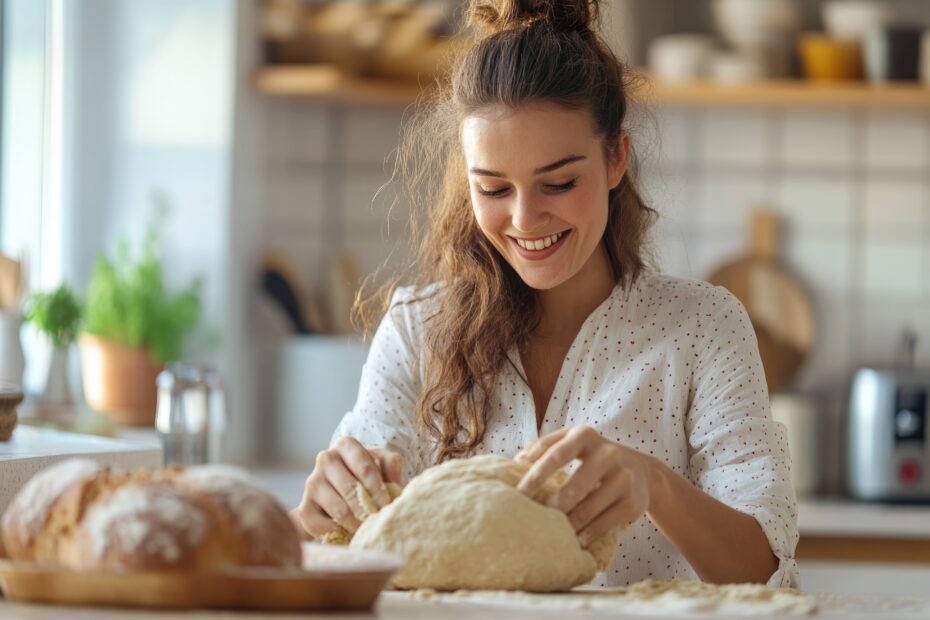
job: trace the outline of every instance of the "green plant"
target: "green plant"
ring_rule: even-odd
[[[181,291],[171,294],[165,287],[157,219],[166,213],[163,199],[156,197],[157,215],[155,220],[149,224],[139,260],[134,263],[126,239],[118,240],[114,261],[101,254],[95,262],[87,292],[85,307],[85,328],[87,332],[132,348],[147,347],[154,358],[163,363],[180,357],[184,336],[199,322],[201,279],[196,279]]]
[[[26,302],[24,315],[26,320],[31,323],[41,332],[47,335],[55,347],[62,348],[68,347],[73,341],[79,329],[81,317],[81,306],[78,299],[66,284],[61,284],[52,292],[37,292],[30,295]]]

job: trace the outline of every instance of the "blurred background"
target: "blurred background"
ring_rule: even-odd
[[[64,349],[67,391],[79,413],[122,381],[98,370],[93,345],[80,331],[103,336],[116,307],[160,308],[155,327],[181,343],[160,359],[207,365],[221,379],[228,419],[226,459],[244,463],[310,464],[353,399],[365,350],[347,318],[359,280],[383,267],[376,279],[388,278],[407,255],[406,205],[388,185],[402,119],[420,92],[429,91],[448,54],[468,43],[461,29],[463,2],[423,0],[197,0],[2,0],[0,213],[1,379],[22,385],[27,399],[22,417],[52,418],[39,405],[55,401],[49,374]],[[665,273],[726,284],[747,304],[759,337],[775,409],[793,432],[797,482],[803,493],[845,494],[851,380],[859,367],[912,371],[930,366],[930,10],[924,0],[652,0],[603,1],[603,36],[645,81],[635,92],[630,126],[646,199],[661,214],[652,239],[657,263]],[[65,283],[85,317],[65,341],[52,345],[35,313],[35,295]],[[155,297],[144,270],[108,281],[97,257],[107,257],[112,271],[134,263],[154,229],[161,252],[156,263],[166,291]],[[129,348],[151,344],[138,336]]]

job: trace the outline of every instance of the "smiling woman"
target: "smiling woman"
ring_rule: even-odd
[[[645,239],[654,214],[637,192],[632,140],[626,130],[629,86],[625,69],[595,32],[598,2],[591,0],[475,0],[469,9],[476,42],[455,64],[450,82],[410,125],[398,159],[397,176],[422,210],[415,214],[413,238],[421,240],[407,287],[387,290],[360,306],[361,317],[381,318],[362,376],[357,404],[337,429],[333,447],[320,456],[295,515],[311,536],[322,536],[339,526],[354,532],[361,518],[355,489],[358,481],[375,497],[385,497],[384,481],[399,483],[437,463],[464,456],[497,453],[531,463],[516,488],[531,499],[564,468],[573,471],[547,503],[562,513],[584,547],[614,528],[629,525],[608,571],[594,582],[615,587],[641,579],[699,578],[714,582],[767,582],[773,585],[795,585],[796,510],[784,434],[772,420],[757,345],[745,310],[729,292],[701,282],[664,276],[647,267]],[[458,512],[434,531],[454,528]]]

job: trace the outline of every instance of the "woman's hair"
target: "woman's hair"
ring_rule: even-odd
[[[489,403],[510,351],[524,343],[540,322],[540,310],[535,289],[528,287],[480,230],[471,207],[466,165],[459,135],[463,119],[497,105],[513,109],[535,102],[552,102],[568,109],[589,111],[597,134],[602,138],[605,157],[614,158],[628,109],[631,80],[624,67],[594,30],[598,9],[597,0],[472,0],[467,14],[475,43],[461,52],[431,98],[405,122],[392,180],[401,182],[411,206],[410,238],[416,249],[407,268],[371,296],[360,291],[353,314],[369,335],[375,323],[388,310],[394,287],[402,278],[411,282],[418,293],[409,303],[419,303],[431,297],[430,314],[424,324],[426,352],[420,361],[425,380],[414,409],[418,423],[428,429],[437,443],[436,462],[469,454],[483,439]],[[654,213],[641,198],[635,184],[635,165],[630,165],[620,184],[609,192],[609,214],[603,240],[616,281],[629,285],[646,266],[643,249]]]

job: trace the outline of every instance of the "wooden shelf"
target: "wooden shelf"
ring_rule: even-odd
[[[365,78],[348,75],[332,65],[320,64],[319,65],[267,67],[257,70],[254,81],[256,90],[261,93],[273,96],[309,98],[319,101],[373,105],[406,105],[412,103],[421,92],[421,87],[416,83],[385,79]]]
[[[678,85],[655,83],[650,83],[641,95],[647,100],[662,103],[697,105],[811,105],[890,107],[930,107],[930,87],[912,83],[901,83],[877,86],[859,82],[837,83],[819,83],[800,80],[771,80],[737,85],[726,85],[702,82]]]
[[[860,82],[836,83],[819,83],[800,80],[768,80],[755,83],[727,85],[704,82],[684,84],[669,84],[647,81],[640,96],[647,101],[662,104],[701,105],[767,105],[778,106],[801,105],[892,107],[930,107],[930,88],[919,84],[903,83],[875,86]],[[266,67],[258,70],[255,76],[255,87],[261,93],[273,96],[310,98],[314,100],[371,105],[405,105],[413,103],[422,90],[421,86],[413,82],[352,76],[331,65],[320,65]]]

